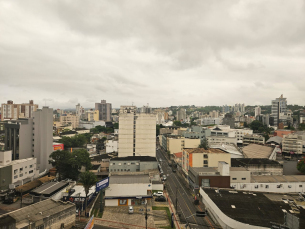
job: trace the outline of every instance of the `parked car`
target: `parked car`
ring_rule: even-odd
[[[166,198],[163,196],[159,196],[161,197],[157,197],[156,196],[155,201],[160,202],[166,202]]]
[[[172,171],[173,172],[175,173],[176,171],[177,170],[173,168]]]
[[[134,212],[133,206],[129,206],[128,213],[129,211],[129,214],[135,213]]]
[[[157,191],[159,192],[154,192],[153,195],[155,196],[159,196],[157,197],[163,196],[163,192],[161,191]]]
[[[160,157],[159,161],[162,162],[162,159]]]
[[[166,175],[163,175],[162,178],[163,181],[166,181],[167,177],[166,179]]]

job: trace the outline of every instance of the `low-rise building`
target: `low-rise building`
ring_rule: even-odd
[[[106,140],[105,144],[106,148],[106,153],[118,152],[118,141],[116,140]]]
[[[225,152],[230,154],[231,156],[231,158],[244,158],[243,154],[242,153],[237,147],[236,145],[232,144],[213,144],[212,146],[212,144],[209,146],[210,148],[219,149]]]
[[[162,140],[162,147],[165,151],[169,151],[171,155],[180,152],[185,148],[198,148],[201,142],[201,139],[197,138],[184,138],[183,136],[179,135],[163,135]]]
[[[60,116],[60,124],[63,126],[67,125],[71,125],[74,129],[78,127],[79,127],[79,116],[74,115],[70,114],[64,114]]]
[[[209,146],[214,145],[220,145],[225,144],[223,145],[233,144],[237,145],[237,138],[235,137],[218,136],[209,136],[211,137],[207,137],[207,141]]]
[[[145,204],[145,199],[150,205],[152,197],[152,183],[148,175],[114,175],[110,177],[109,186],[105,191],[105,206],[124,206],[137,205],[141,205]]]
[[[126,156],[128,157],[123,157],[113,158],[110,160],[109,171],[110,173],[115,172],[139,172],[147,170],[157,170],[158,168],[158,163],[155,157],[145,156]]]
[[[208,128],[206,128],[198,126],[193,126],[189,128],[184,132],[184,137],[187,138],[198,138],[202,141],[203,140],[207,138],[205,137],[211,136],[211,130]]]
[[[219,162],[219,161],[223,161],[231,165],[231,155],[219,149],[210,149],[206,150],[203,148],[197,148],[193,149],[184,149],[182,155],[182,169],[185,174],[188,174],[189,169],[192,167],[217,167]]]
[[[284,135],[282,142],[282,152],[287,154],[291,154],[302,155],[303,153],[303,142],[302,137],[297,134],[287,134],[289,135]]]
[[[280,146],[282,142],[282,137],[276,136],[274,136],[270,138],[266,141],[266,145],[276,146]]]
[[[8,219],[11,219],[5,223],[7,228],[54,228],[58,229],[63,228],[70,228],[75,225],[75,213],[76,209],[75,204],[69,202],[55,201],[51,199],[45,200],[19,209],[0,216],[0,222]],[[1,227],[1,222],[0,227]]]
[[[243,145],[246,146],[250,144],[259,144],[264,145],[265,143],[265,138],[263,136],[255,134],[247,134],[243,136]]]
[[[274,136],[278,136],[282,138],[285,136],[283,135],[287,135],[292,133],[292,131],[291,130],[283,129],[278,129],[274,131]]]
[[[32,180],[39,175],[39,170],[37,170],[37,159],[35,158],[30,158],[11,161],[12,155],[12,151],[10,150],[8,151],[0,151],[0,189],[3,190],[10,188],[14,188]]]
[[[283,165],[276,161],[267,159],[265,158],[232,158],[231,161],[231,167],[235,167],[240,168],[242,167],[246,169],[251,172],[251,175],[279,175],[279,176],[283,175]]]
[[[211,187],[226,188],[230,188],[230,183],[229,164],[221,161],[218,163],[218,167],[190,167],[189,171],[188,172],[188,178],[189,184],[192,189],[198,189],[201,187]]]

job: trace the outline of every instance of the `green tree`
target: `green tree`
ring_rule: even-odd
[[[69,162],[71,158],[71,153],[67,152],[69,151],[64,150],[62,151],[58,150],[51,153],[49,163],[53,165],[52,166],[56,168],[58,175],[59,180],[69,178],[69,174],[71,169],[72,168],[70,163]]]
[[[263,123],[257,120],[252,121],[250,124],[250,128],[254,131],[252,132],[257,132],[263,129],[258,130],[260,129],[258,128],[264,128],[264,127]]]
[[[80,174],[79,178],[79,182],[81,183],[84,188],[86,196],[85,207],[85,214],[86,216],[87,202],[87,201],[89,190],[92,186],[96,184],[97,180],[97,179],[94,173],[86,171],[86,172]]]
[[[181,121],[175,121],[172,123],[176,126],[182,126]]]
[[[113,126],[114,129],[119,129],[119,123],[114,123]]]
[[[303,159],[299,161],[297,165],[297,169],[302,173],[305,174],[305,158],[303,158]]]
[[[208,148],[208,142],[206,138],[204,138],[199,146],[199,148],[205,148],[203,149],[208,150],[209,146]]]
[[[303,131],[305,130],[305,123],[300,123],[298,129],[298,130]]]

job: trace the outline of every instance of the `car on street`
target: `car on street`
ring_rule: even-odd
[[[134,212],[133,206],[129,206],[128,210],[129,214],[135,213]]]
[[[160,157],[159,161],[162,162],[162,159]]]
[[[166,197],[162,196],[158,197],[156,197],[155,200],[157,202],[166,202]]]
[[[166,181],[166,175],[163,175],[161,179],[164,181]]]
[[[157,191],[159,192],[154,192],[153,195],[155,196],[159,196],[157,197],[163,196],[163,192],[161,191]]]
[[[172,171],[173,172],[175,173],[176,171],[177,170],[173,168]]]

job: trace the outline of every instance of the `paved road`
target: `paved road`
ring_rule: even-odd
[[[167,176],[167,180],[165,184],[170,197],[176,208],[176,203],[177,203],[178,213],[180,215],[180,219],[181,223],[186,223],[186,218],[189,217],[187,220],[190,224],[191,228],[218,228],[214,226],[209,218],[202,218],[194,216],[190,216],[196,213],[196,211],[201,211],[205,210],[202,205],[198,207],[194,205],[194,199],[192,195],[192,191],[188,187],[188,186],[181,176],[178,171],[175,173],[172,172],[172,168],[168,164],[168,162],[163,151],[162,153],[158,145],[159,150],[157,150],[157,156],[158,160],[162,159],[161,166],[165,175]],[[176,201],[176,195],[177,197],[177,202]]]

